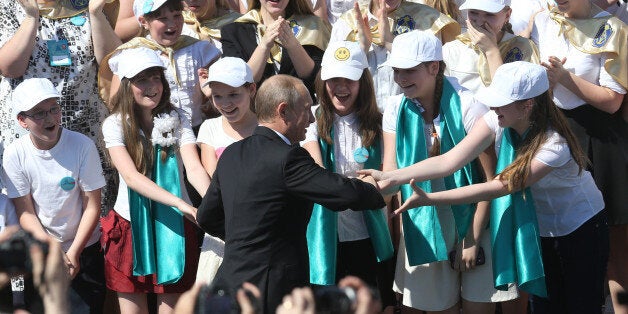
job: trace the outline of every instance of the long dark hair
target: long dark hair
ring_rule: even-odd
[[[580,172],[586,167],[589,162],[570,127],[564,115],[553,102],[550,92],[546,92],[532,99],[533,105],[529,118],[530,126],[527,134],[521,145],[518,149],[516,159],[502,171],[500,175],[502,180],[507,180],[509,191],[524,189],[526,181],[530,172],[530,165],[535,156],[538,151],[547,140],[547,130],[554,130],[566,140],[572,157],[578,166]]]
[[[363,147],[368,147],[374,144],[375,141],[381,139],[382,131],[382,115],[378,109],[374,92],[374,86],[369,69],[365,69],[362,74],[359,80],[359,92],[354,105]],[[317,115],[317,128],[319,136],[326,142],[330,144],[334,141],[331,135],[331,130],[334,118],[334,105],[326,90],[325,83],[318,73],[315,84],[316,93],[319,97],[320,111]]]

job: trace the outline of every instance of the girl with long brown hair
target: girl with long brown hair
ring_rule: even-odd
[[[188,290],[194,283],[198,260],[198,241],[193,223],[196,216],[196,209],[191,205],[184,182],[184,166],[189,181],[202,197],[209,186],[209,178],[202,166],[198,157],[195,138],[189,121],[181,110],[176,109],[170,102],[169,87],[164,74],[164,66],[155,51],[143,47],[123,50],[109,60],[109,65],[120,80],[119,88],[111,100],[112,113],[104,122],[102,128],[106,146],[113,164],[120,174],[118,196],[114,207],[102,221],[105,252],[105,277],[108,288],[117,292],[121,313],[143,313],[147,311],[146,294],[157,293],[157,303],[160,313],[171,312],[180,294]]]
[[[553,313],[599,313],[603,290],[605,268],[608,255],[608,231],[601,192],[597,188],[590,173],[586,171],[587,161],[566,119],[552,101],[548,90],[550,86],[546,71],[542,66],[524,62],[512,62],[499,67],[490,86],[476,94],[477,99],[493,110],[485,115],[462,141],[447,153],[389,173],[371,172],[383,187],[396,185],[410,181],[414,192],[395,213],[401,213],[409,208],[431,204],[462,204],[491,200],[491,217],[495,286],[500,287],[516,281],[519,288],[537,296],[547,296],[549,300],[549,311]],[[498,156],[497,169],[499,176],[487,182],[435,193],[427,193],[416,186],[416,182],[448,175],[489,147],[493,142]]]
[[[310,125],[302,145],[321,166],[349,177],[356,177],[356,171],[364,168],[381,167],[382,145],[381,114],[376,107],[372,80],[368,71],[365,54],[355,42],[341,41],[331,43],[324,53],[321,70],[316,81],[316,89],[320,104],[315,110],[316,123]],[[358,212],[349,210],[336,213],[316,204],[308,228],[308,242],[310,261],[310,282],[319,285],[333,285],[347,275],[357,276],[372,286],[381,288],[384,306],[393,305],[393,295],[390,289],[392,275],[386,276],[385,272],[378,273],[378,269],[384,269],[386,264],[379,264],[393,257],[393,247],[384,212],[380,209]]]

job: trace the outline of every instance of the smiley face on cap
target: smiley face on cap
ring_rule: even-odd
[[[345,61],[349,59],[350,57],[350,52],[347,48],[343,47],[339,47],[334,53],[334,57],[338,60],[341,61]]]

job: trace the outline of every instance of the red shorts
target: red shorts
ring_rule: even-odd
[[[185,246],[186,257],[183,276],[177,283],[165,285],[158,285],[155,274],[147,276],[133,276],[133,259],[131,226],[129,222],[116,213],[115,210],[110,210],[107,216],[101,218],[102,234],[101,243],[105,249],[105,278],[107,288],[117,292],[128,293],[182,293],[190,289],[194,284],[197,270],[200,251],[195,227],[193,223],[184,218]]]

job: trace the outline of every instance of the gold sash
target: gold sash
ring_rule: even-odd
[[[415,29],[422,30],[429,30],[436,35],[441,34],[441,38],[453,38],[460,33],[460,25],[453,19],[426,5],[403,0],[398,8],[394,11],[388,14],[388,19],[391,33],[395,36]],[[346,22],[352,30],[350,32],[345,39],[349,41],[357,42],[358,26],[357,18],[354,10],[350,10],[342,14],[340,18]],[[378,23],[370,28],[373,43],[377,45],[383,45],[378,28]],[[361,7],[362,15],[368,14],[368,7]]]
[[[550,12],[550,18],[556,22],[560,28],[559,35],[564,34],[569,41],[574,47],[582,52],[589,54],[607,53],[607,58],[604,66],[607,72],[620,84],[628,90],[628,30],[625,24],[615,17],[610,15],[601,17],[582,19],[570,19],[565,17],[557,11],[554,10]]]
[[[72,17],[82,13],[88,10],[89,0],[57,0],[44,3],[39,3],[39,12],[41,16],[51,19],[59,19]],[[117,6],[118,4],[117,0],[108,0],[105,2],[109,3],[107,4],[115,2]]]
[[[172,66],[176,84],[180,86],[176,64],[174,60],[174,52],[180,49],[192,45],[200,40],[185,35],[181,35],[173,47],[165,47],[148,38],[140,37],[136,37],[128,42],[123,44],[116,48],[113,52],[109,54],[101,61],[98,73],[98,79],[99,93],[102,99],[107,105],[111,109],[109,106],[111,81],[113,74],[109,66],[108,61],[113,55],[122,50],[143,47],[159,51],[167,55],[171,66]]]
[[[501,41],[498,46],[503,62],[507,63],[515,61],[526,61],[537,64],[540,64],[539,52],[535,44],[529,39],[519,36],[515,36],[509,39]],[[490,85],[492,79],[490,73],[490,69],[484,53],[474,46],[467,32],[458,36],[457,39],[474,50],[478,55],[477,69],[480,77],[484,85],[486,86]]]
[[[220,32],[220,28],[225,25],[233,22],[242,15],[236,12],[229,11],[228,13],[213,19],[205,20],[201,22],[197,19],[194,13],[189,11],[183,11],[184,22],[192,28],[198,34],[201,39],[210,39],[220,40],[221,37]]]
[[[315,15],[293,15],[288,20],[295,36],[298,41],[302,46],[307,45],[312,45],[324,51],[330,39],[330,35],[331,31],[328,25]],[[262,38],[264,34],[265,28],[260,14],[258,10],[251,10],[234,21],[238,23],[249,23],[256,24],[256,29],[258,38]],[[281,42],[276,40],[274,45],[271,49],[271,55],[266,62],[272,64],[273,60],[277,62],[281,62]]]

